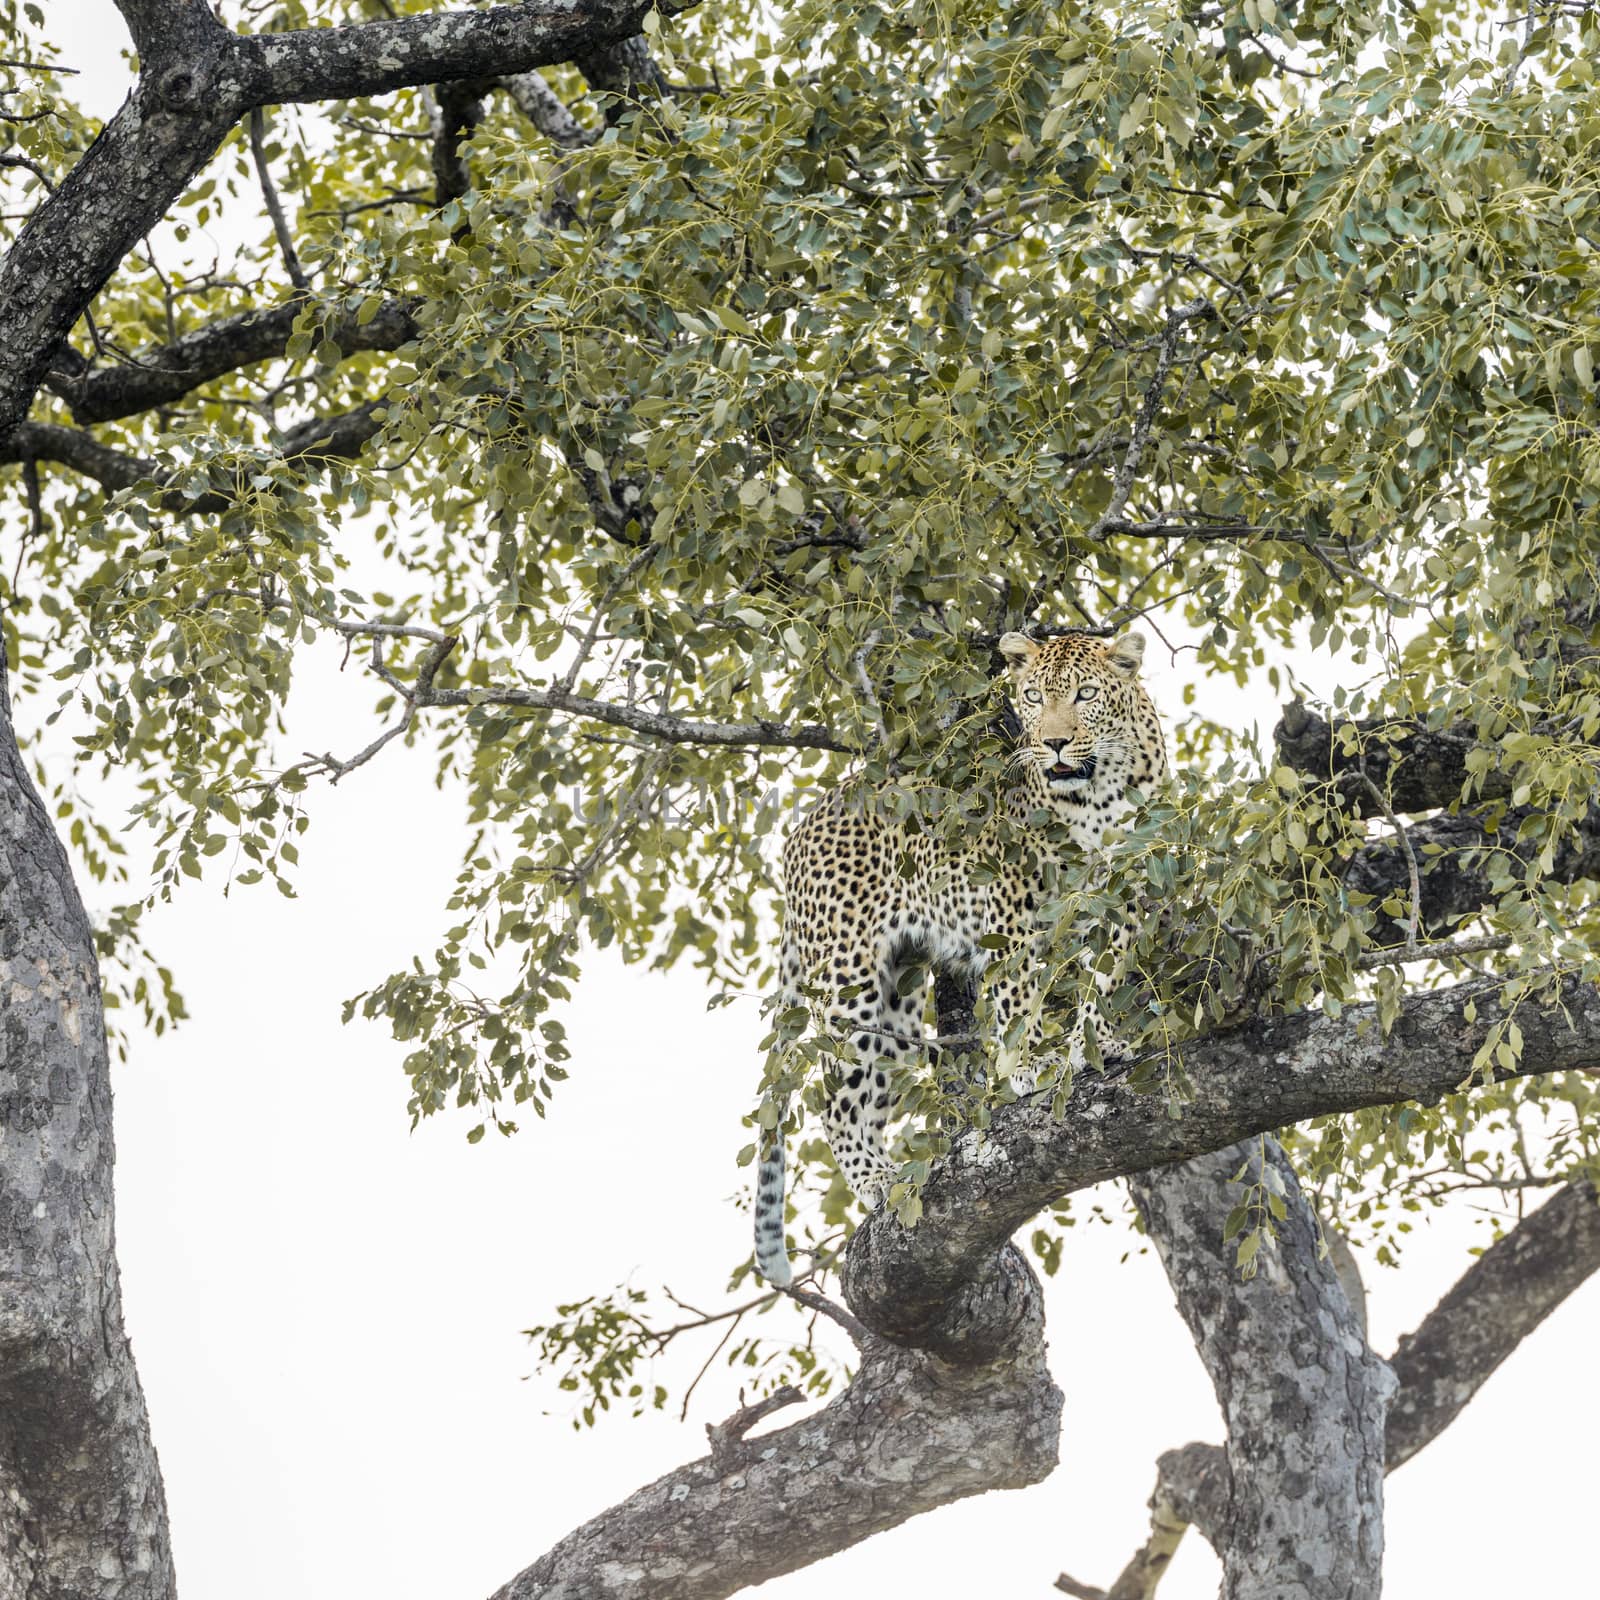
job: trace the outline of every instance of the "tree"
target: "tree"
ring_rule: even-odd
[[[338,6],[335,28],[300,5],[118,0],[141,66],[132,98],[102,131],[74,110],[38,8],[5,0],[6,252],[0,278],[0,477],[18,539],[4,580],[7,692],[2,695],[0,1162],[2,1594],[163,1596],[173,1591],[159,1476],[121,1323],[111,1224],[106,1002],[163,1027],[182,1003],[140,938],[140,907],[207,872],[288,892],[318,787],[417,744],[466,796],[469,830],[450,925],[432,953],[351,1002],[406,1042],[413,1116],[476,1107],[470,1139],[546,1110],[567,1068],[560,1013],[590,945],[664,965],[689,957],[722,990],[768,981],[772,876],[764,848],[782,807],[855,771],[875,802],[943,831],[1002,782],[1007,749],[989,650],[1008,627],[1191,628],[1197,683],[1262,674],[1289,699],[1272,752],[1194,710],[1178,729],[1178,780],[1109,853],[1051,889],[1053,1020],[1069,1019],[1108,912],[1142,908],[1132,966],[1105,1006],[1126,1054],[1016,1103],[973,995],[941,990],[943,1057],[911,1086],[901,1176],[887,1210],[856,1227],[816,1145],[795,1229],[817,1260],[802,1306],[845,1321],[861,1357],[844,1383],[780,1340],[766,1395],[712,1432],[712,1452],[573,1533],[501,1592],[725,1595],[957,1498],[1050,1472],[1059,1411],[1023,1229],[1047,1272],[1062,1260],[1051,1212],[1085,1184],[1126,1175],[1223,1402],[1229,1438],[1162,1458],[1150,1541],[1111,1593],[1149,1594],[1186,1525],[1218,1545],[1229,1595],[1377,1593],[1384,1473],[1433,1438],[1514,1344],[1600,1262],[1592,1069],[1600,1049],[1595,947],[1596,197],[1589,178],[1596,23],[1586,7],[1536,6],[1512,28],[1481,9],[1148,5],[1082,15],[964,0],[746,16],[742,8]],[[1488,1250],[1389,1364],[1369,1348],[1312,1208],[1395,1249],[1402,1212],[1459,1185],[1557,1191]],[[88,765],[132,774],[153,849],[153,887],[92,929],[24,752],[40,721],[66,716]],[[339,636],[375,686],[369,744],[284,763],[274,745],[298,650]],[[599,1408],[626,1396],[663,1329],[629,1303],[597,1299],[537,1333]],[[758,1121],[771,1126],[780,1087],[816,1089],[828,1049],[779,1016]],[[49,796],[83,872],[126,876],[119,838],[67,791]],[[1342,653],[1354,681],[1313,708],[1277,664],[1296,640]],[[230,266],[196,267],[192,230],[246,213],[254,228]],[[807,1421],[746,1441],[755,1421],[797,1398],[786,1373],[833,1397]]]

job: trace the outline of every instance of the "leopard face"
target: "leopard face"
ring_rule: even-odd
[[[1137,678],[1145,647],[1143,636],[1131,632],[1109,642],[1077,634],[1037,642],[1015,631],[1002,637],[998,646],[1010,669],[1015,705],[1022,726],[1017,759],[1052,798],[1068,800],[1086,795],[1096,778],[1112,766],[1130,772],[1160,734]]]

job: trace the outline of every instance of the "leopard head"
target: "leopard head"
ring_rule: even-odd
[[[1010,668],[1015,705],[1021,725],[1018,760],[1036,774],[1052,798],[1073,799],[1087,794],[1097,775],[1127,774],[1140,764],[1141,742],[1149,739],[1150,703],[1138,678],[1146,644],[1142,635],[1132,631],[1108,642],[1086,635],[1069,635],[1038,642],[1017,631],[1002,636],[997,647]]]

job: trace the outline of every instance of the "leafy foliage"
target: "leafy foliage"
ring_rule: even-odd
[[[1375,994],[1387,1028],[1407,991],[1474,965],[1530,1001],[1555,972],[1596,970],[1593,882],[1581,847],[1595,801],[1600,196],[1594,188],[1596,16],[1537,9],[1519,29],[1479,6],[1133,2],[1105,12],[968,0],[790,7],[775,24],[721,0],[650,28],[659,81],[610,99],[564,68],[547,85],[578,117],[559,136],[537,131],[501,91],[466,134],[470,188],[436,205],[423,96],[276,113],[267,148],[313,288],[292,298],[240,132],[155,243],[96,300],[91,372],[251,309],[295,308],[282,350],[94,429],[133,466],[112,486],[47,459],[0,477],[18,548],[3,583],[7,649],[38,715],[75,718],[85,762],[130,775],[154,843],[153,898],[209,871],[289,892],[319,783],[420,742],[471,825],[458,883],[435,947],[350,1002],[405,1042],[414,1118],[457,1104],[508,1132],[523,1104],[542,1116],[569,1066],[559,1012],[593,947],[665,967],[690,960],[720,993],[767,987],[773,947],[773,841],[790,809],[852,774],[877,803],[955,839],[973,826],[958,798],[999,792],[1007,756],[990,648],[1007,627],[1147,627],[1182,652],[1187,717],[1173,704],[1179,777],[1099,868],[1063,876],[1049,902],[1059,1014],[1068,1015],[1108,915],[1143,908],[1130,974],[1107,1008],[1148,1092],[1193,1097],[1177,1047],[1254,1009],[1340,1008]],[[1301,1131],[1297,1152],[1333,1202],[1392,1244],[1440,1174],[1499,1185],[1597,1165],[1592,1089],[1560,1076],[1467,1086],[1440,1106],[1365,1113]],[[1400,749],[1416,727],[1460,736],[1466,773],[1431,805],[1481,817],[1486,839],[1462,855],[1427,841],[1427,809],[1360,804],[1206,713],[1211,686],[1262,684],[1287,697],[1311,650],[1332,653],[1321,682],[1347,763]],[[375,743],[354,756],[284,760],[283,709],[302,652],[322,639],[346,648],[373,680]],[[21,207],[94,135],[51,73],[0,68]],[[579,1357],[595,1405],[632,1392],[631,1310],[574,1306],[538,1337]],[[900,1214],[952,1132],[1007,1093],[929,1074],[910,1096]],[[1350,888],[1351,862],[1417,834],[1416,876],[1470,869],[1488,888],[1471,910],[1429,927],[1403,870],[1380,897]],[[768,1084],[816,1082],[833,1051],[778,1019]],[[359,454],[304,448],[306,418],[356,419]],[[127,991],[158,1023],[182,1013],[164,973]],[[246,220],[229,269],[203,261],[204,230]],[[1422,960],[1418,940],[1481,935],[1470,955]],[[1479,1074],[1521,1051],[1515,1023],[1485,1045]],[[256,27],[303,26],[305,6],[271,4]],[[818,1227],[848,1223],[845,1191],[833,1180]],[[1271,1213],[1270,1194],[1235,1215],[1246,1242]],[[122,909],[105,952],[136,936],[137,908]],[[42,22],[6,0],[8,28],[34,38]],[[74,843],[90,856],[110,838],[73,819]],[[67,386],[35,414],[71,426]]]

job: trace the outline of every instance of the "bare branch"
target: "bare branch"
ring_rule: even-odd
[[[846,1332],[859,1349],[865,1350],[872,1341],[872,1334],[858,1319],[823,1295],[799,1285],[790,1284],[782,1291],[793,1300],[832,1321]]]
[[[270,169],[265,147],[265,110],[259,105],[252,110],[249,123],[252,154],[262,192],[288,276],[295,287],[303,292],[309,290],[309,284],[295,249],[292,236]]]
[[[405,703],[402,715],[387,729],[353,757],[343,761],[327,753],[311,757],[287,771],[312,776],[327,776],[334,785],[344,776],[368,762],[390,743],[405,734],[414,721],[419,696],[428,692],[440,668],[459,642],[457,635],[438,635],[420,664],[415,687],[407,688],[386,668],[383,656],[383,639],[398,630],[414,635],[415,629],[397,630],[377,625],[369,625],[360,631],[373,635],[373,665],[378,674],[399,693]],[[281,784],[287,772],[272,785]],[[344,629],[350,635],[356,630]]]
[[[1091,540],[1103,538],[1108,525],[1122,518],[1150,436],[1184,327],[1192,321],[1216,314],[1209,300],[1198,299],[1175,308],[1167,313],[1167,325],[1159,339],[1155,372],[1148,385],[1126,449],[1114,472],[1110,501],[1106,509],[1084,536]]]
[[[1390,1470],[1403,1464],[1443,1431],[1507,1357],[1572,1291],[1600,1269],[1600,1206],[1592,1183],[1571,1182],[1487,1249],[1414,1332],[1401,1338],[1391,1362],[1402,1386],[1388,1421],[1387,1463]]]
[[[37,179],[47,192],[53,190],[54,186],[48,174],[39,164],[30,158],[16,153],[0,153],[0,167],[25,170],[32,174]]]
[[[478,11],[439,11],[339,27],[301,30],[258,36],[246,42],[253,47],[256,93],[262,103],[370,97],[400,88],[467,78],[491,78],[581,57],[639,34],[641,19],[653,6],[626,0],[588,0],[569,9],[526,5],[497,6]],[[659,9],[668,14],[688,8],[670,0]]]
[[[800,1567],[962,1497],[1043,1481],[1056,1463],[1061,1398],[1045,1367],[1037,1283],[1014,1250],[1015,1340],[1004,1360],[992,1366],[965,1370],[878,1344],[847,1389],[822,1410],[786,1428],[729,1443],[726,1450],[669,1473],[575,1531],[498,1592],[494,1600],[534,1600],[537,1596],[606,1594],[609,1600],[714,1600]]]
[[[1416,942],[1414,937],[1398,949],[1379,949],[1366,951],[1357,958],[1355,964],[1357,970],[1369,970],[1383,966],[1403,964],[1421,960],[1447,961],[1475,954],[1506,949],[1514,942],[1508,935],[1485,935],[1423,943]]]
[[[418,706],[458,706],[493,705],[565,713],[646,734],[665,743],[810,749],[854,753],[854,746],[828,728],[819,724],[787,725],[770,721],[727,723],[695,721],[644,707],[601,701],[562,690],[559,686],[548,689],[493,687],[435,691],[418,698]]]

